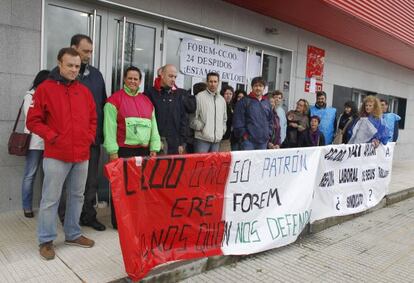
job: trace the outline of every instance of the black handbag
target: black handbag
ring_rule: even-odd
[[[17,125],[20,117],[24,101],[23,101],[21,105],[14,125],[13,130],[9,138],[8,145],[8,152],[10,155],[23,156],[27,155],[27,152],[29,148],[30,143],[31,135],[30,133],[22,133],[16,132]]]

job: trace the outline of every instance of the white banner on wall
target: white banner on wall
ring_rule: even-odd
[[[321,147],[321,154],[320,163],[318,167],[318,176],[315,181],[315,190],[314,199],[312,203],[312,211],[311,222],[330,217],[353,214],[366,210],[378,204],[388,192],[388,187],[391,179],[392,161],[395,143],[389,143],[384,146],[380,146],[376,149],[370,144],[336,145]]]
[[[212,72],[216,72],[220,74],[220,79],[223,81],[235,82],[240,84],[245,83],[245,72],[246,56],[245,52],[240,51],[236,48],[219,45],[188,39],[183,39],[180,46],[180,71],[184,74],[197,77],[206,78],[207,73]]]
[[[316,177],[320,154],[320,151],[313,148],[300,148],[296,149],[254,151],[253,155],[251,151],[238,151],[232,152],[232,159],[224,199],[224,218],[226,225],[222,247],[223,254],[245,254],[254,253],[286,245],[294,242],[310,220],[313,189],[313,184]]]

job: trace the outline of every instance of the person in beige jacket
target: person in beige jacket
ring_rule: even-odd
[[[226,110],[226,103],[223,97],[217,91],[219,83],[219,74],[212,72],[207,74],[207,89],[201,92],[196,96],[197,108],[195,113],[191,119],[190,126],[195,132],[195,153],[212,152],[217,152],[219,149],[219,145],[226,130],[227,113]]]

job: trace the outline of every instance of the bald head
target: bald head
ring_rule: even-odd
[[[167,88],[172,88],[175,84],[176,79],[177,75],[177,70],[175,66],[171,64],[166,64],[168,65],[163,66],[161,70],[161,86]]]

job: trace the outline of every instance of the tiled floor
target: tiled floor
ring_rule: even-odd
[[[334,226],[318,233],[310,235],[288,246],[245,257],[245,258],[236,263],[217,268],[186,279],[182,283],[221,282],[249,283],[254,282],[375,282],[414,282],[414,228],[414,198],[410,198],[379,210],[364,215],[342,224]]]
[[[95,247],[88,249],[64,245],[62,226],[58,223],[59,237],[55,242],[56,256],[55,260],[47,262],[39,258],[36,234],[36,219],[26,219],[21,211],[4,213],[0,213],[0,282],[107,282],[126,277],[117,232],[110,227],[108,209],[100,209],[98,213],[103,215],[98,218],[107,224],[108,229],[101,233],[87,227],[83,227],[84,234],[96,241]],[[414,161],[396,162],[393,167],[392,178],[390,189],[390,193],[414,187],[414,179],[411,175],[414,167]]]
[[[55,246],[56,256],[55,260],[49,261],[45,261],[40,258],[38,252],[38,246],[36,234],[36,218],[30,219],[24,217],[21,211],[16,212],[0,213],[0,282],[107,282],[122,278],[127,276],[124,270],[123,262],[117,232],[108,226],[107,230],[103,232],[98,232],[88,227],[83,227],[83,231],[85,235],[93,239],[96,243],[94,247],[90,249],[64,245],[64,239],[62,227],[58,223],[58,239],[54,242]],[[99,217],[107,224],[109,216]]]
[[[394,162],[392,171],[391,182],[389,189],[389,194],[401,191],[409,188],[413,188],[414,186],[414,180],[413,176],[414,170],[414,161],[401,161],[397,162]]]

